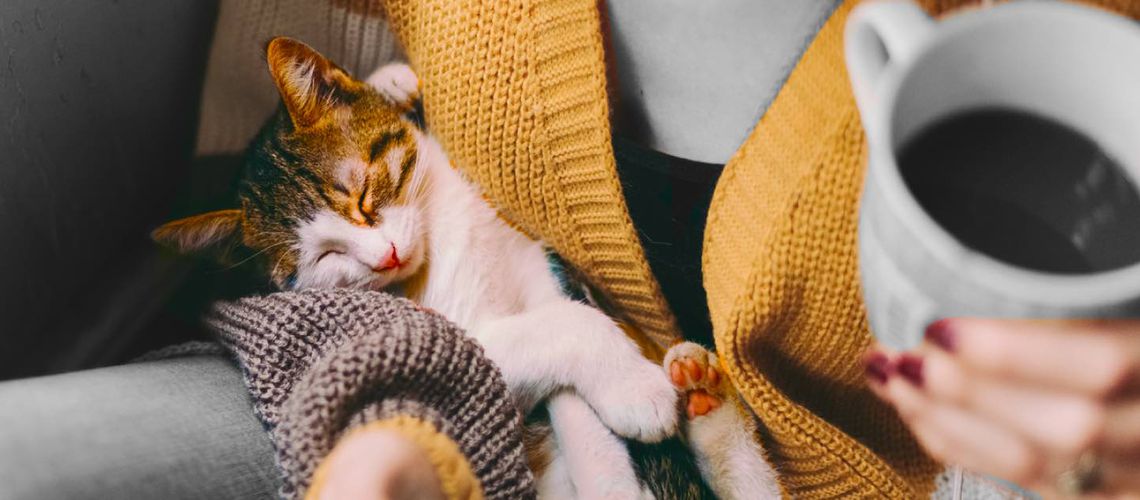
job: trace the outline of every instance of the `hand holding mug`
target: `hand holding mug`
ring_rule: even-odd
[[[1140,320],[1000,320],[960,318],[935,322],[928,330],[926,339],[917,350],[900,353],[881,346],[869,351],[865,359],[869,384],[875,394],[894,406],[920,442],[935,459],[1010,480],[1049,497],[1063,498],[1084,492],[1091,498],[1140,498]]]
[[[1140,295],[1140,91],[1140,26],[1106,12],[1060,2],[1016,2],[956,15],[936,24],[911,2],[885,1],[864,3],[849,18],[845,44],[848,69],[866,133],[869,158],[859,224],[860,271],[871,330],[881,344],[864,359],[874,392],[896,407],[921,443],[938,459],[1057,494],[1123,495],[1140,492],[1140,403],[1135,381],[1140,363],[1140,321]]]

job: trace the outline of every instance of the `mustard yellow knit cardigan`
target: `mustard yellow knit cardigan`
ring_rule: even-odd
[[[866,391],[858,359],[871,340],[858,284],[856,249],[857,207],[864,168],[864,139],[845,71],[841,44],[844,22],[856,0],[845,1],[826,22],[749,138],[726,166],[712,200],[704,243],[704,277],[718,350],[731,379],[766,429],[763,443],[777,465],[784,491],[795,498],[860,497],[911,498],[930,495],[939,466],[923,454],[894,413]],[[421,78],[427,119],[457,164],[485,190],[507,220],[553,246],[599,290],[613,313],[631,323],[659,346],[670,345],[678,335],[676,324],[649,269],[624,204],[611,146],[604,43],[598,2],[590,0],[390,0],[384,9]],[[1140,14],[1140,1],[1094,1],[1135,17]],[[968,2],[929,0],[921,3],[935,14]]]

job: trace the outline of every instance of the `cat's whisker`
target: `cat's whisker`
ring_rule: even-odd
[[[234,264],[223,269],[224,270],[231,270],[246,263],[263,254],[276,247],[286,244],[291,243],[290,239],[266,247],[250,256]],[[280,257],[278,260],[281,261]]]
[[[276,276],[277,274],[278,269],[282,262],[284,261],[286,254],[281,254],[283,255],[279,256],[272,269],[271,276]]]

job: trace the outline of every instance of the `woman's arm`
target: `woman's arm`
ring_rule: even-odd
[[[397,480],[431,484],[431,473],[422,467],[424,459],[431,464],[444,494],[452,498],[533,498],[533,478],[526,467],[521,438],[521,419],[496,368],[483,356],[482,349],[457,327],[440,316],[422,310],[409,301],[378,292],[330,289],[272,294],[219,305],[208,322],[239,357],[259,416],[270,432],[284,478],[283,497],[294,498],[306,494],[322,461],[323,491],[333,494],[357,487],[379,491],[400,485]],[[381,441],[396,447],[392,453],[372,453],[369,444]],[[359,475],[360,465],[375,466],[372,474]]]

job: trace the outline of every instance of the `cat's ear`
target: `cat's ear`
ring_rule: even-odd
[[[267,60],[270,72],[295,126],[301,128],[312,126],[336,107],[345,94],[345,90],[353,84],[353,79],[345,72],[308,45],[286,37],[276,37],[267,46]]]
[[[155,241],[180,253],[211,255],[222,260],[241,240],[241,227],[242,217],[240,209],[230,209],[210,212],[169,222],[153,231],[151,235]]]

